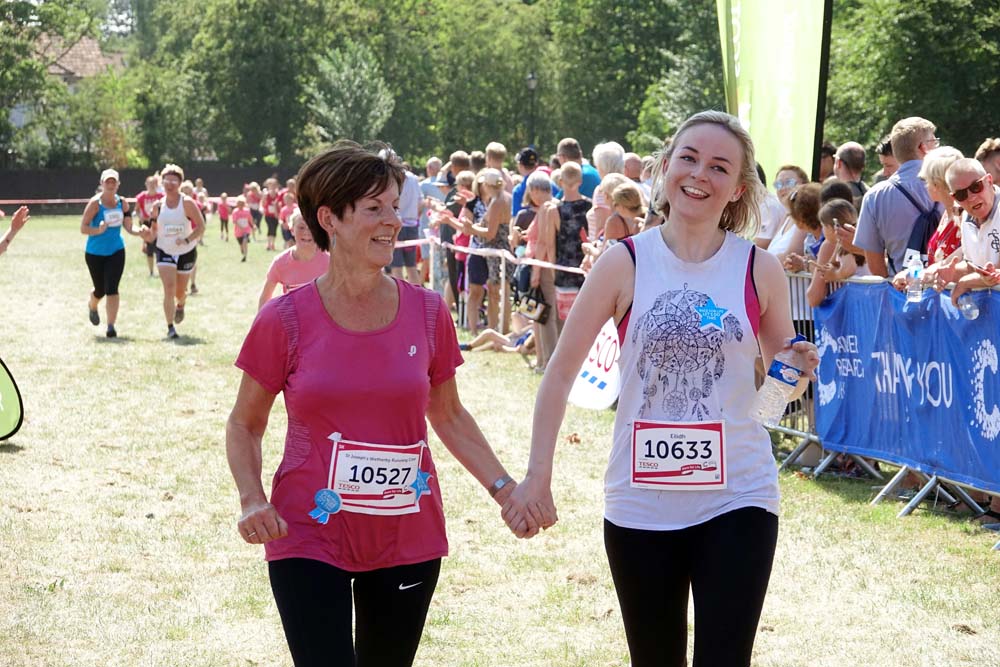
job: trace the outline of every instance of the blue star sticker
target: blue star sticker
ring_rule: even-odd
[[[431,491],[427,481],[431,476],[430,473],[418,470],[415,481],[409,486],[414,489],[417,495],[418,502],[420,497],[423,494],[430,494]]]
[[[705,305],[693,309],[701,316],[699,327],[703,328],[708,325],[712,325],[723,330],[722,318],[729,310],[717,307],[712,298],[709,297]]]

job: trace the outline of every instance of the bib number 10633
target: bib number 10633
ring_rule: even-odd
[[[726,457],[724,427],[722,421],[673,423],[648,421],[635,421],[633,427],[631,486],[638,488],[662,490],[709,490],[726,488]]]

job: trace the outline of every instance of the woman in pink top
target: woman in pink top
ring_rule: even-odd
[[[416,652],[443,557],[448,551],[440,489],[428,441],[427,421],[461,464],[502,504],[515,486],[459,398],[454,369],[463,362],[448,309],[436,293],[385,275],[401,225],[397,210],[404,173],[391,151],[386,159],[351,142],[341,142],[308,162],[298,176],[299,207],[319,250],[330,251],[329,269],[321,278],[265,304],[252,326],[235,365],[244,371],[236,402],[227,425],[227,455],[241,500],[240,536],[249,544],[264,544],[271,585],[293,659],[297,664],[410,666]],[[261,442],[276,394],[283,393],[288,416],[284,455],[267,498],[261,480]],[[357,634],[352,638],[352,611]]]
[[[280,283],[284,294],[318,278],[327,272],[329,265],[329,253],[318,249],[310,231],[300,212],[296,209],[289,217],[293,231],[295,245],[276,256],[270,266],[259,298],[258,311],[273,297],[275,287]]]

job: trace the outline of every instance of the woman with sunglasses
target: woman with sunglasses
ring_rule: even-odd
[[[767,251],[777,257],[782,264],[791,253],[801,253],[805,242],[806,232],[797,225],[791,214],[792,206],[792,195],[797,187],[810,181],[803,168],[793,165],[785,165],[779,169],[774,183],[774,187],[779,200],[784,206],[787,213],[782,223],[774,232],[773,238],[767,247]]]
[[[145,241],[156,245],[156,261],[164,292],[163,308],[167,326],[167,339],[179,338],[174,325],[183,321],[188,282],[195,268],[197,257],[197,245],[205,230],[205,221],[195,200],[181,192],[181,185],[184,180],[184,172],[179,166],[168,163],[161,172],[161,182],[164,189],[164,197],[155,204],[150,228],[142,230],[140,234]]]

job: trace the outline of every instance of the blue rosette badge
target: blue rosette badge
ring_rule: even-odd
[[[331,514],[335,514],[340,511],[342,503],[340,495],[335,491],[328,488],[319,490],[315,495],[314,500],[316,506],[313,510],[309,512],[309,516],[325,526],[328,522]]]

